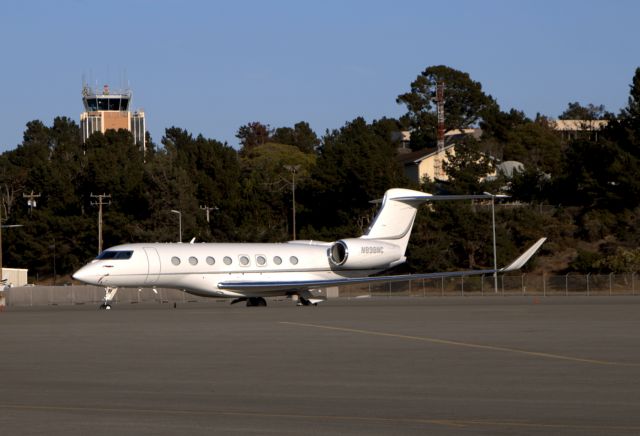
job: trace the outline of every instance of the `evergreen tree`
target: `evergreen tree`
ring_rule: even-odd
[[[427,67],[411,84],[411,90],[397,97],[396,102],[407,106],[408,111],[403,120],[413,129],[411,146],[414,150],[435,144],[437,125],[436,102],[436,91],[439,83],[444,82],[445,86],[444,94],[445,130],[462,129],[476,125],[483,117],[483,113],[497,106],[492,97],[485,94],[480,83],[472,80],[468,74],[443,65]]]
[[[320,145],[320,140],[307,122],[302,121],[295,124],[293,128],[287,127],[281,127],[276,129],[270,139],[271,143],[272,142],[296,146],[301,151],[305,153],[314,153],[316,148]]]
[[[380,198],[388,188],[406,186],[406,181],[399,165],[395,160],[396,146],[386,137],[377,133],[374,127],[361,118],[357,118],[340,129],[329,132],[323,137],[323,142],[319,149],[317,164],[312,172],[312,181],[302,193],[303,201],[310,206],[307,220],[318,233],[307,235],[319,239],[331,239],[360,233],[363,227],[361,223],[367,220],[373,209],[368,201]]]

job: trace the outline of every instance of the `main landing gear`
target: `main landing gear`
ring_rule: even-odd
[[[247,307],[252,307],[252,306],[256,307],[260,306],[265,307],[267,306],[266,300],[264,298],[260,297],[252,297],[247,299]]]
[[[249,307],[266,307],[267,305],[266,301],[264,298],[260,297],[241,297],[243,298],[238,298],[233,300],[231,303],[232,305],[241,302],[246,301],[246,306]]]
[[[309,299],[303,297],[299,297],[298,299],[297,306],[308,306],[312,305],[316,306],[319,304],[311,302]]]

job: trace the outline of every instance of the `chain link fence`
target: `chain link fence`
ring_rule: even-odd
[[[98,305],[102,303],[105,295],[104,287],[86,286],[28,286],[11,288],[4,292],[7,306],[80,305]],[[117,304],[164,303],[209,303],[229,300],[194,296],[180,290],[159,288],[155,291],[151,288],[120,288],[112,301]]]
[[[616,295],[633,296],[640,293],[637,274],[582,275],[570,273],[563,275],[529,274],[507,275],[499,275],[496,289],[493,275],[480,276],[414,280],[401,282],[390,282],[343,286],[339,287],[337,295],[343,298],[376,297],[393,297],[397,296],[416,297],[459,296],[539,296],[547,297],[560,296],[612,296]],[[100,304],[104,297],[104,288],[91,286],[27,286],[11,288],[4,292],[7,306],[27,306]],[[154,303],[205,303],[228,302],[229,299],[198,297],[179,290],[158,288],[155,292],[150,288],[120,288],[112,302],[123,304]]]
[[[353,285],[340,287],[340,296],[352,298],[367,296],[411,296],[415,297],[440,296],[482,296],[487,295],[516,296],[557,296],[636,295],[638,291],[638,274],[581,275],[570,273],[565,275],[530,274],[506,275],[499,275],[496,288],[493,275],[416,280],[401,282],[392,282],[358,285]]]

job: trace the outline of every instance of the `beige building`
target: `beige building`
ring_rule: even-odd
[[[448,180],[448,176],[442,169],[443,163],[448,161],[447,153],[455,157],[455,144],[448,144],[443,150],[438,151],[437,147],[428,148],[414,152],[405,153],[398,155],[398,160],[403,166],[405,174],[408,178],[418,183],[422,183],[425,177],[432,181],[436,180],[443,181]]]
[[[552,129],[561,133],[564,139],[576,139],[581,132],[589,132],[590,136],[592,133],[597,139],[597,132],[607,126],[609,122],[608,120],[551,120],[549,124]]]
[[[122,129],[130,131],[133,135],[135,143],[140,146],[142,150],[146,150],[146,134],[145,115],[142,110],[133,112],[130,109],[132,94],[130,90],[111,92],[108,85],[104,86],[102,90],[92,89],[84,84],[82,94],[85,111],[80,116],[80,123],[83,143],[95,132],[105,133],[109,129],[117,130]]]
[[[444,163],[449,161],[447,154],[451,156],[455,156],[455,142],[466,136],[471,136],[479,140],[483,131],[479,128],[468,128],[466,129],[456,129],[445,132],[445,146],[443,150],[438,151],[437,147],[432,147],[413,152],[410,151],[409,145],[411,137],[411,131],[406,131],[396,132],[391,138],[400,144],[397,159],[403,166],[405,174],[408,178],[418,183],[422,183],[425,177],[432,181],[448,181],[448,176],[444,170]]]

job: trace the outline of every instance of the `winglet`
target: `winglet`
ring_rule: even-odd
[[[499,270],[498,272],[508,272],[520,269],[539,249],[546,240],[546,237],[540,239],[528,249],[520,256],[508,266]]]

